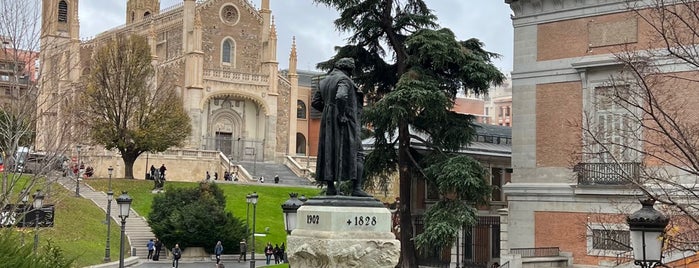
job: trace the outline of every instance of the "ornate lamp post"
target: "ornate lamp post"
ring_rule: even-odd
[[[132,201],[131,197],[128,195],[126,191],[123,191],[121,195],[116,200],[119,207],[119,216],[121,219],[121,230],[120,251],[119,268],[124,268],[124,251],[125,229],[126,220],[129,215],[130,208]]]
[[[252,248],[250,264],[250,268],[255,268],[255,234],[256,214],[256,205],[258,200],[258,196],[255,191],[250,196],[250,201],[253,205],[253,218],[252,239]]]
[[[81,145],[77,145],[76,147],[78,156],[77,157],[78,173],[76,176],[76,197],[80,197],[79,190],[79,184],[80,178],[82,174],[81,164],[80,155],[81,149]]]
[[[106,217],[107,231],[107,237],[105,249],[105,253],[104,262],[109,262],[111,261],[110,254],[110,236],[111,214],[111,203],[113,199],[113,192],[111,186],[111,180],[113,172],[113,170],[112,166],[109,166],[108,171],[109,178],[108,187],[107,198],[108,204]]]
[[[23,213],[22,220],[22,227],[26,229],[26,227],[27,205],[29,196],[29,190],[25,188],[21,192],[21,197],[22,195],[21,201],[23,205],[22,208]],[[23,230],[22,232],[21,241],[21,245],[24,246],[25,244],[25,235]]]
[[[249,238],[250,230],[249,218],[249,210],[251,202],[251,194],[247,194],[246,197],[247,208],[246,209],[246,238],[250,239]]]
[[[662,264],[662,250],[664,239],[665,228],[669,222],[669,218],[660,212],[654,209],[655,200],[650,199],[640,201],[643,207],[626,218],[629,225],[631,242],[635,259],[634,264],[638,265],[644,268],[652,268]]]
[[[43,206],[43,200],[45,196],[44,195],[41,191],[42,190],[37,190],[37,191],[33,196],[34,199],[33,204],[33,208],[35,212],[35,229],[34,242],[34,246],[33,250],[36,255],[38,247],[39,241],[39,237],[38,233],[39,229],[39,220],[40,212]]]
[[[297,198],[298,194],[296,193],[289,193],[290,198],[281,205],[283,213],[283,216],[285,224],[285,228],[288,236],[296,228],[297,212],[298,208],[303,205],[304,202]],[[306,198],[303,195],[302,198]]]

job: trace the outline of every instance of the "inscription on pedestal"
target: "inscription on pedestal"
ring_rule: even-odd
[[[327,231],[354,231],[385,232],[390,232],[390,212],[384,208],[342,207],[329,207],[307,206],[302,206],[298,211],[297,228],[310,230]]]

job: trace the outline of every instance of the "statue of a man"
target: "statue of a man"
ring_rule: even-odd
[[[326,195],[336,195],[337,191],[334,182],[352,180],[352,196],[368,197],[369,195],[361,189],[363,166],[363,155],[360,135],[361,125],[360,119],[363,106],[364,94],[351,79],[351,74],[355,66],[352,58],[342,58],[335,63],[333,69],[326,78],[320,81],[319,89],[314,95],[312,101],[312,107],[322,112],[320,127],[316,173],[316,180],[327,183]]]

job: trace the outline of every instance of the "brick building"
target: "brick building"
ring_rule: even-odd
[[[504,187],[508,203],[508,216],[502,218],[506,223],[507,240],[503,242],[502,263],[509,262],[509,267],[536,266],[534,257],[544,258],[561,266],[588,267],[610,266],[627,263],[631,260],[628,226],[624,216],[640,208],[638,197],[643,195],[631,181],[646,186],[639,176],[639,170],[648,167],[665,170],[672,176],[686,176],[682,172],[655,162],[645,152],[653,147],[641,137],[652,135],[640,130],[643,123],[629,118],[642,118],[641,113],[604,100],[607,94],[623,89],[634,92],[638,88],[617,57],[623,52],[646,52],[662,49],[665,43],[658,41],[650,24],[638,15],[651,11],[645,9],[643,1],[579,0],[504,0],[513,9],[514,43],[514,70],[512,74],[513,109],[512,116],[517,123],[513,125],[512,181]],[[665,58],[649,58],[649,63],[657,67],[659,73],[676,73],[697,70],[685,64],[669,61]],[[692,86],[669,88],[696,105]],[[641,13],[633,12],[627,2],[640,4]],[[600,144],[610,145],[605,151],[600,151]],[[628,138],[631,132],[636,139]],[[665,260],[671,262],[676,256]]]

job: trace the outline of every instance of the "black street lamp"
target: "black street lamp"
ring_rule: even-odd
[[[82,174],[81,161],[80,159],[81,145],[77,145],[76,148],[78,156],[77,157],[78,173],[76,176],[76,197],[80,197],[79,190],[79,184],[80,178]]]
[[[107,196],[108,204],[106,217],[107,231],[107,237],[105,249],[105,255],[104,262],[109,262],[111,261],[110,254],[110,236],[111,214],[111,203],[113,199],[113,193],[111,185],[111,180],[113,172],[114,169],[110,166],[109,165],[108,172],[109,179],[108,184],[108,189]]]
[[[627,217],[627,221],[630,231],[631,245],[633,249],[634,257],[634,264],[646,268],[652,268],[662,264],[662,250],[664,239],[665,228],[669,222],[669,218],[660,212],[654,209],[655,200],[650,199],[641,200],[642,208]]]
[[[23,205],[22,208],[23,213],[22,220],[22,225],[23,229],[27,229],[26,228],[26,224],[27,206],[29,195],[29,190],[25,188],[21,192],[21,197],[22,195],[21,201]],[[21,245],[24,246],[25,244],[25,237],[24,230],[22,232],[21,241]]]
[[[35,226],[34,245],[33,250],[36,255],[38,247],[39,241],[39,237],[38,233],[39,229],[39,224],[40,210],[42,209],[43,205],[44,194],[40,191],[42,190],[37,190],[37,192],[32,196],[34,199],[33,204],[33,208],[35,212]]]
[[[246,209],[246,238],[249,239],[250,232],[249,215],[250,217],[249,212],[251,201],[251,194],[247,194],[246,197],[247,208]]]
[[[250,196],[250,201],[253,205],[253,218],[252,239],[252,250],[251,255],[250,268],[255,268],[255,238],[256,210],[256,205],[258,201],[258,195],[254,191]]]
[[[296,228],[297,212],[298,208],[305,203],[297,197],[299,193],[289,193],[290,198],[284,202],[281,206],[282,208],[284,221],[285,225],[285,229],[288,235],[290,235],[292,231]],[[305,196],[300,197],[305,199]]]
[[[129,215],[130,208],[132,201],[131,197],[128,195],[126,191],[123,191],[121,195],[116,200],[119,207],[119,216],[121,219],[121,232],[120,251],[119,268],[124,268],[124,251],[125,229],[126,220]]]

